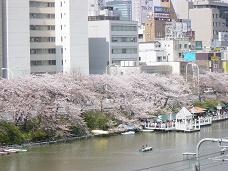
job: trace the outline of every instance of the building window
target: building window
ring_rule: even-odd
[[[157,62],[162,62],[162,57],[160,56],[157,57]]]
[[[56,53],[56,49],[55,48],[51,48],[49,49],[30,49],[30,54],[55,54]]]
[[[31,66],[39,66],[52,65],[56,65],[56,60],[34,60],[36,61],[31,61]]]
[[[53,30],[54,31],[55,30],[55,26],[53,25],[30,25],[30,30],[35,30],[44,31],[48,31]]]
[[[41,8],[46,8],[49,7],[47,8],[51,7],[55,7],[55,2],[44,2],[30,1],[29,3],[30,7]]]
[[[112,50],[112,54],[137,54],[137,48],[113,48]]]
[[[30,42],[55,42],[55,37],[30,37]]]
[[[30,18],[33,19],[55,19],[55,14],[41,13],[30,13]]]
[[[137,37],[112,37],[112,42],[137,42]]]
[[[112,27],[111,25],[111,30],[114,31],[137,31],[137,26],[129,26],[117,25],[113,25]]]

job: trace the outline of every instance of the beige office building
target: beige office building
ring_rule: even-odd
[[[216,47],[217,45],[218,40],[219,32],[228,32],[228,4],[217,0],[196,0],[194,3],[193,9],[190,9],[190,18],[192,22],[192,30],[195,31],[195,37],[196,41],[202,41],[205,48]]]
[[[57,70],[56,60],[56,56],[55,33],[55,0],[30,0],[30,46],[31,68],[31,73],[56,73],[57,71],[61,71],[61,69]]]
[[[157,40],[155,39],[165,38],[165,27],[166,21],[162,20],[158,20],[152,19],[151,20],[147,20],[145,24],[145,30],[144,32],[145,42],[149,42]]]

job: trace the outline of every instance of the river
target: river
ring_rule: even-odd
[[[200,139],[207,137],[219,138],[224,137],[228,137],[228,121],[223,121],[225,122],[215,123],[209,127],[202,128],[201,132],[189,133],[177,133],[173,132],[167,133],[141,133],[133,135],[122,135],[110,137],[98,138],[94,138],[86,140],[82,140],[67,144],[58,144],[32,148],[28,152],[15,154],[7,156],[0,156],[0,171],[130,171],[142,168],[152,167],[152,168],[147,170],[156,171],[177,170],[179,171],[186,170],[192,171],[192,167],[196,161],[180,161],[183,159],[182,154],[184,152],[195,152],[196,145]],[[219,155],[219,153],[209,156],[205,156],[201,158],[201,170],[212,171],[216,170],[223,171],[228,171],[228,162],[218,162],[208,159]],[[201,155],[218,151],[217,143],[207,143],[202,146]],[[153,151],[146,153],[137,152],[141,146],[146,144],[153,147]],[[175,162],[172,164],[166,164],[160,167],[153,167],[151,166],[156,166],[170,162]]]

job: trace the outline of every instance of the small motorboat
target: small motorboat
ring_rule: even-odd
[[[24,152],[28,152],[27,151],[26,149],[4,149],[3,151],[5,152],[12,153]]]
[[[121,133],[123,135],[131,135],[135,134],[135,131],[129,131]]]
[[[91,130],[92,134],[97,135],[108,135],[110,133],[108,131],[100,130],[92,130],[92,132]]]
[[[154,132],[154,130],[150,129],[142,129],[141,132]]]
[[[143,147],[138,151],[143,152],[148,152],[153,150],[153,148],[151,147]]]

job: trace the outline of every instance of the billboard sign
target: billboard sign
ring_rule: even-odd
[[[184,53],[184,60],[185,62],[189,62],[196,61],[196,53],[192,52],[186,52],[188,53]]]
[[[195,44],[195,49],[198,50],[202,50],[203,48],[202,41],[196,41]]]
[[[169,8],[165,7],[163,7],[155,6],[154,9],[154,13],[159,13],[170,14],[171,13]]]
[[[221,53],[209,53],[209,60],[216,62],[216,61],[220,61],[222,56]]]
[[[170,14],[159,13],[155,13],[154,16],[155,19],[170,19]]]
[[[219,61],[219,57],[217,56],[212,56],[211,59],[211,61]]]
[[[171,17],[170,9],[165,7],[161,7],[155,6],[154,9],[154,18],[157,19],[170,19]]]

